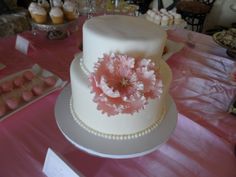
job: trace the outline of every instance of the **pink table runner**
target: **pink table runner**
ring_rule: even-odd
[[[218,50],[206,52],[196,49],[185,48],[180,52],[172,56],[168,62],[173,70],[174,80],[171,89],[171,93],[181,114],[179,114],[177,126],[170,139],[165,143],[156,151],[148,155],[132,159],[119,160],[107,159],[97,157],[89,155],[77,149],[67,141],[58,128],[55,121],[54,112],[54,106],[60,91],[57,91],[31,105],[5,120],[0,123],[0,176],[6,177],[25,176],[43,177],[42,171],[43,164],[47,149],[50,147],[65,158],[70,164],[86,176],[99,176],[103,177],[108,176],[162,176],[166,177],[173,176],[179,177],[186,176],[219,177],[232,177],[236,176],[235,165],[236,167],[236,159],[233,153],[233,145],[228,142],[235,142],[235,120],[229,115],[222,110],[230,100],[226,99],[225,94],[229,98],[234,95],[234,87],[228,84],[225,78],[221,79],[234,63],[229,60],[225,60],[223,50],[217,55]],[[35,63],[59,75],[64,79],[69,79],[69,67],[75,53],[79,52],[78,46],[81,41],[81,32],[75,33],[65,40],[59,41],[50,41],[46,39],[44,35],[40,33],[35,38],[30,31],[22,34],[22,35],[31,41],[31,48],[27,57],[14,49],[15,37],[5,38],[0,40],[0,62],[8,66],[0,72],[0,77],[3,77],[11,73],[31,66]],[[217,80],[216,85],[214,88],[215,94],[206,101],[208,91],[204,83]],[[184,40],[183,32],[179,31],[174,31],[169,33],[170,39]],[[208,44],[214,45],[210,38],[205,39],[206,36],[200,35],[202,41]],[[208,119],[213,119],[211,115],[222,118],[220,120],[208,121]],[[213,60],[206,56],[212,56],[216,51]],[[197,73],[198,69],[203,72]],[[224,94],[223,98],[221,95],[222,91]],[[216,102],[218,97],[221,98]],[[227,90],[227,94],[223,92]],[[224,100],[220,101],[222,97]]]

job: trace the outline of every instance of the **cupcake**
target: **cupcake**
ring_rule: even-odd
[[[34,9],[38,7],[38,4],[34,2],[31,2],[28,8],[28,10],[33,20],[34,18],[33,13],[31,13],[35,10]]]
[[[49,13],[51,19],[53,24],[62,24],[64,21],[64,15],[62,10],[58,7],[52,7]]]
[[[74,19],[78,18],[78,11],[76,7],[76,4],[71,1],[65,1],[63,5],[63,9],[66,19],[70,21],[70,20],[74,20]]]
[[[37,23],[40,23],[41,24],[46,22],[47,20],[47,14],[46,10],[42,7],[40,6],[36,6],[38,7],[35,7],[32,11],[33,20]]]

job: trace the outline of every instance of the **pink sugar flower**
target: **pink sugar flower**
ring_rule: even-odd
[[[115,115],[122,113],[132,114],[139,111],[144,108],[145,105],[148,104],[148,99],[153,99],[161,96],[163,86],[159,72],[155,66],[155,64],[149,59],[134,58],[126,55],[112,53],[111,55],[104,54],[104,57],[100,59],[95,65],[95,71],[90,75],[89,79],[91,83],[92,91],[95,95],[94,98],[94,102],[98,103],[97,109],[102,111],[102,113],[107,113],[108,116]]]

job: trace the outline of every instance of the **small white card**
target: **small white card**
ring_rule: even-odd
[[[17,35],[16,39],[15,48],[21,52],[25,54],[29,53],[28,52],[29,45],[29,41],[23,37],[19,35]]]
[[[48,148],[48,149],[45,160],[43,170],[44,174],[48,176],[46,177],[84,177],[84,176],[75,170],[70,167],[64,160],[55,153],[52,149]]]

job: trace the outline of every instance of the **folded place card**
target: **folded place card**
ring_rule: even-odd
[[[72,168],[69,164],[69,163],[64,160],[63,159],[63,158],[58,156],[51,148],[48,148],[48,149],[45,160],[44,164],[43,169],[44,174],[48,176],[46,177],[86,177],[77,171],[78,170],[72,169]]]
[[[29,41],[23,37],[19,35],[17,35],[16,40],[15,47],[16,49],[24,54],[27,54],[28,53],[29,45]]]

